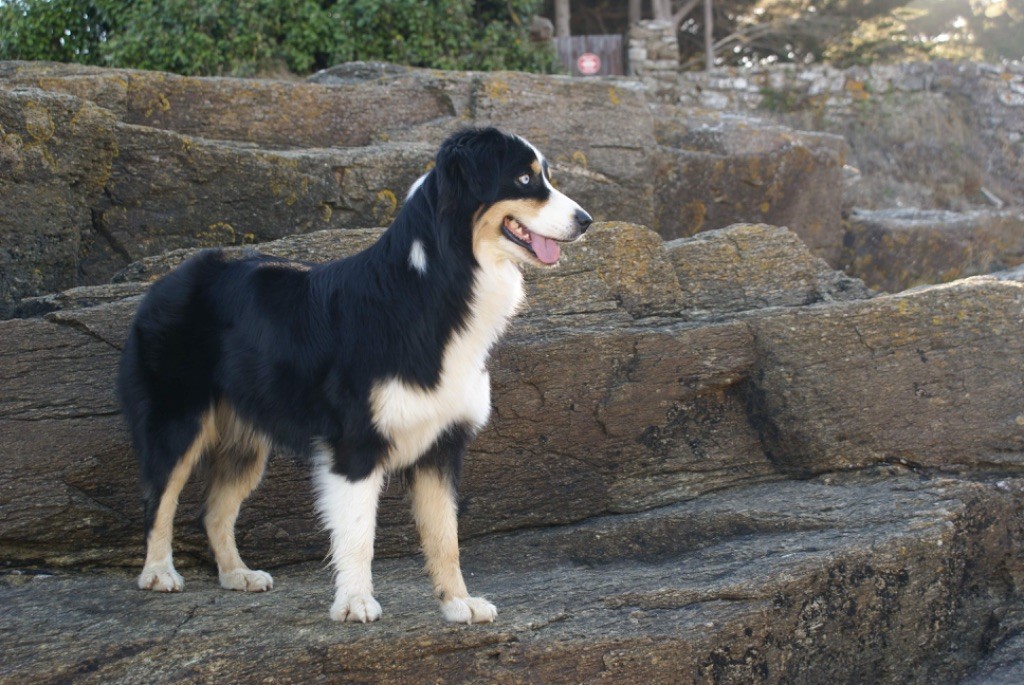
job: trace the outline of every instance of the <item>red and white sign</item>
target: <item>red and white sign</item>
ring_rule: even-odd
[[[601,69],[601,61],[599,56],[593,53],[588,52],[580,55],[577,61],[577,70],[583,75],[596,75]]]

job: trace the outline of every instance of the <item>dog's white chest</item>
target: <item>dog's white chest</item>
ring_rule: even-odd
[[[490,413],[490,383],[486,363],[491,348],[503,332],[509,320],[523,300],[522,276],[512,263],[478,270],[473,290],[474,296],[466,326],[451,337],[443,352],[439,382],[432,388],[427,389],[393,378],[380,381],[373,386],[370,399],[375,428],[392,443],[387,462],[389,471],[411,465],[434,443],[442,431],[457,423],[467,424],[477,431],[486,424]]]

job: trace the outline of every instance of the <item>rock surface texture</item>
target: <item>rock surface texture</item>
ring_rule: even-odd
[[[859,212],[843,227],[840,172],[846,152],[844,140],[656,102],[630,81],[574,81],[517,74],[450,74],[376,65],[345,65],[303,84],[209,79],[39,64],[0,63],[0,190],[10,210],[0,216],[0,294],[7,315],[0,323],[0,668],[3,683],[301,682],[474,683],[1017,683],[1024,610],[1024,271],[1017,269],[884,295],[832,267],[867,254],[856,234],[892,241],[900,228]],[[495,123],[523,133],[550,154],[559,186],[602,219],[553,269],[526,273],[529,303],[491,359],[493,410],[490,424],[469,450],[463,479],[462,556],[469,586],[497,604],[498,621],[485,627],[446,625],[430,595],[406,498],[398,482],[389,484],[380,511],[374,581],[385,616],[373,625],[337,625],[327,618],[332,582],[323,563],[328,542],[313,512],[308,465],[284,453],[274,454],[263,485],[242,509],[237,536],[244,558],[275,575],[274,591],[258,595],[221,591],[198,517],[202,483],[186,488],[176,531],[176,560],[187,581],[183,594],[158,595],[134,589],[143,549],[135,464],[113,394],[113,377],[130,318],[149,285],[200,248],[216,245],[317,262],[352,254],[376,240],[445,133],[464,123]],[[948,273],[944,280],[1009,266],[1013,229],[1002,224],[985,244],[974,229],[916,234],[960,246],[979,266]],[[920,283],[915,276],[877,260],[850,271],[877,274],[868,285],[889,291]],[[590,115],[585,126],[563,106],[570,99]]]

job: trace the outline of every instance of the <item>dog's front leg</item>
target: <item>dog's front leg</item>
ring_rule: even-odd
[[[433,582],[435,595],[441,603],[442,614],[448,621],[462,623],[480,623],[493,621],[497,614],[496,607],[486,599],[469,596],[461,571],[457,524],[457,498],[453,478],[430,466],[416,468],[412,485],[412,500],[414,517],[420,534],[427,569]]]
[[[374,599],[371,569],[373,554],[377,505],[384,478],[383,470],[378,468],[365,478],[354,480],[331,472],[329,460],[317,466],[318,509],[331,535],[331,555],[335,573],[336,594],[329,614],[333,620],[365,623],[378,620],[382,613],[379,603]]]

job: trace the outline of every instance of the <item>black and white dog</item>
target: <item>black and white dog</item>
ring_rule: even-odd
[[[337,592],[329,615],[337,621],[375,621],[381,616],[371,577],[377,503],[387,473],[406,475],[428,570],[445,619],[458,623],[490,622],[497,616],[493,603],[468,595],[459,561],[456,485],[466,445],[487,422],[491,408],[487,355],[524,299],[521,264],[554,265],[560,258],[560,241],[575,241],[591,224],[591,216],[551,185],[546,159],[527,141],[491,128],[458,132],[441,145],[434,168],[414,184],[399,215],[375,246],[346,259],[315,266],[259,255],[231,261],[218,251],[202,252],[154,284],[138,309],[121,360],[117,389],[139,461],[144,494],[147,552],[138,587],[158,591],[180,591],[184,585],[172,562],[172,529],[179,493],[201,459],[211,476],[204,520],[224,588],[251,591],[272,589],[271,575],[248,568],[238,554],[233,531],[240,505],[261,479],[272,444],[313,458],[319,512],[330,533]]]

